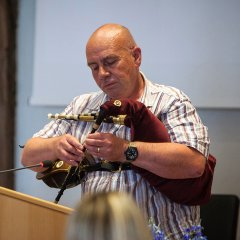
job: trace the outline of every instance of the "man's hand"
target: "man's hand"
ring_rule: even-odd
[[[85,141],[84,145],[90,154],[108,161],[116,161],[120,162],[121,161],[125,161],[124,151],[126,150],[128,145],[128,141],[125,140],[117,137],[114,135],[110,133],[102,133],[96,132],[98,133],[89,134]]]
[[[80,162],[84,156],[83,147],[83,145],[79,143],[78,139],[68,134],[66,134],[55,138],[54,144],[54,148],[55,154],[57,158],[62,160],[66,162],[67,164],[75,166],[78,166],[78,162]]]
[[[36,164],[44,160],[50,160],[54,161],[58,159],[65,161],[68,165],[78,166],[78,162],[82,160],[84,156],[84,149],[82,144],[80,144],[78,139],[68,134],[66,134],[61,136],[49,138],[44,138],[38,137],[29,139],[25,145],[22,153],[22,157],[21,161],[24,166]],[[44,170],[41,168],[34,168],[33,170],[37,172]]]

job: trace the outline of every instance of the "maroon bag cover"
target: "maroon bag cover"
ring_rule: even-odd
[[[197,178],[181,179],[167,179],[154,174],[146,170],[133,165],[132,164],[133,169],[137,172],[153,186],[159,191],[166,195],[168,198],[177,203],[188,205],[199,205],[206,204],[210,199],[214,168],[217,160],[210,154],[207,162],[203,175]],[[131,129],[131,141],[154,142],[170,142],[169,134],[163,123],[142,103],[131,99],[122,99],[120,100],[113,100],[105,102],[101,107],[101,108],[106,116],[115,116],[123,114],[127,115],[124,121],[124,124]]]

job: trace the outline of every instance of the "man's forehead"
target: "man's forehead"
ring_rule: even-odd
[[[86,50],[86,53],[88,58],[97,57],[105,58],[109,56],[119,56],[123,54],[127,49],[126,47],[120,44],[115,44],[109,43],[111,44],[104,43],[102,44],[98,43],[94,44],[94,43],[90,45],[89,44]]]
[[[123,47],[124,43],[118,38],[108,38],[110,37],[104,38],[106,37],[102,38],[98,37],[100,38],[92,38],[88,43],[86,47],[87,52],[89,50],[94,52],[95,51],[103,51],[108,49],[117,50]]]

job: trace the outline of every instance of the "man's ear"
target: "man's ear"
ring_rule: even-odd
[[[141,49],[140,48],[136,46],[132,51],[132,56],[133,54],[135,64],[139,67],[141,64],[141,58],[142,60],[141,53]]]

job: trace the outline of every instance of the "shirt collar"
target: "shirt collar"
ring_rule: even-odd
[[[144,90],[142,95],[139,99],[138,101],[142,102],[145,106],[150,107],[152,107],[154,103],[154,97],[150,97],[152,96],[160,92],[160,91],[159,87],[158,87],[149,80],[148,80],[145,75],[141,70],[140,72],[141,74],[145,83]],[[92,100],[89,104],[87,108],[92,111],[99,111],[100,107],[102,104],[110,99],[104,92],[100,91],[93,94],[95,95]]]
[[[143,94],[139,100],[141,102],[146,106],[148,107],[152,107],[154,103],[155,99],[154,95],[158,94],[160,92],[160,88],[155,85],[157,84],[153,84],[150,80],[149,81],[146,77],[143,72],[140,71],[141,74],[145,82],[145,85]]]

